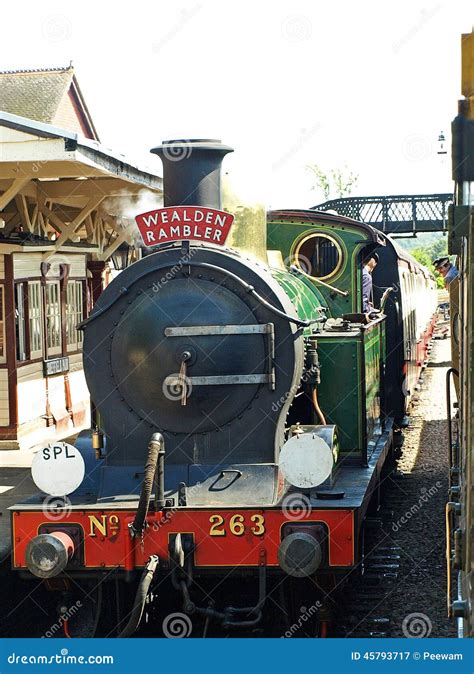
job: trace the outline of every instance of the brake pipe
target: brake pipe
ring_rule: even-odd
[[[140,624],[144,609],[147,595],[151,585],[152,580],[159,563],[159,559],[157,555],[151,555],[144,570],[138,586],[132,610],[127,623],[121,632],[117,636],[117,638],[126,638],[131,637],[138,628]]]

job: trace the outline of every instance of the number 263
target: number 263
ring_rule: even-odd
[[[256,536],[262,536],[265,532],[265,520],[263,516],[259,514],[255,514],[250,517],[251,527],[246,526],[244,516],[240,514],[236,514],[231,517],[227,527],[223,516],[215,514],[209,517],[210,526],[209,535],[215,537],[223,537],[227,535],[227,528],[232,535],[241,536],[246,532],[246,529],[250,528],[251,533]]]

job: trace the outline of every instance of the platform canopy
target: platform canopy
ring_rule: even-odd
[[[68,245],[81,243],[94,246],[93,259],[105,261],[125,242],[133,245],[136,233],[133,217],[135,205],[138,213],[144,202],[151,208],[161,205],[162,180],[158,172],[161,168],[158,158],[150,156],[150,163],[156,161],[154,168],[139,166],[122,155],[114,153],[96,141],[74,132],[10,113],[0,111],[0,243],[6,253],[9,246],[14,250],[19,241],[31,240],[38,244],[47,239],[48,243],[45,258],[66,250]]]

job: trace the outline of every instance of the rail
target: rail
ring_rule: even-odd
[[[334,210],[340,215],[364,222],[388,234],[410,234],[414,237],[417,233],[426,232],[446,232],[448,227],[448,210],[453,201],[453,195],[448,193],[441,194],[421,195],[403,195],[352,197],[334,199],[315,206],[310,210],[318,210],[325,211]]]

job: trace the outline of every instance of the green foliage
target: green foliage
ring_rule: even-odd
[[[438,232],[426,232],[415,235],[417,237],[401,238],[396,238],[397,243],[402,246],[406,250],[411,251],[416,248],[430,249],[435,243],[439,246],[443,247],[447,247],[447,238],[445,234]]]
[[[431,262],[432,262],[431,258],[429,254],[425,249],[420,248],[416,248],[411,251],[411,255],[421,264],[428,268],[432,268]]]
[[[306,167],[313,175],[314,179],[314,183],[311,190],[319,190],[323,193],[325,201],[336,198],[342,198],[350,195],[354,186],[358,183],[358,175],[349,170],[347,166],[342,169],[332,169],[325,171],[315,164]]]
[[[433,259],[446,255],[448,255],[447,238],[443,236],[438,238],[436,242],[431,245],[429,251]]]
[[[438,235],[432,243],[419,246],[410,250],[411,255],[421,264],[427,267],[435,276],[438,288],[444,288],[444,281],[440,274],[435,270],[432,264],[432,261],[437,258],[447,254],[447,241],[446,237]]]

